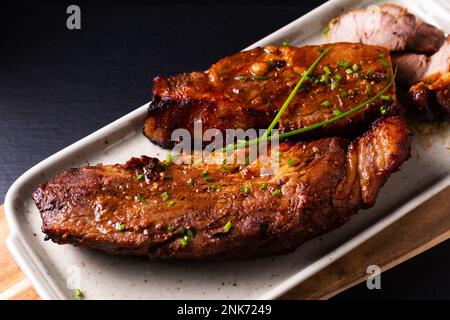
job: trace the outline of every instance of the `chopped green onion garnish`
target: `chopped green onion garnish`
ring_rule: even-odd
[[[347,97],[348,95],[349,94],[345,91],[343,91],[340,93],[341,97]]]
[[[171,153],[167,154],[166,159],[166,163],[167,165],[171,165],[173,163],[171,154],[169,154]]]
[[[189,243],[189,238],[187,236],[183,236],[180,240],[180,243],[182,247],[184,247],[188,245]]]
[[[221,192],[222,190],[222,188],[218,188],[217,187],[216,192]]]
[[[170,195],[166,192],[165,192],[161,194],[161,198],[165,201],[169,199],[170,197]]]
[[[353,70],[353,71],[357,72],[359,70],[359,66],[357,64],[353,64],[352,68]]]
[[[208,190],[216,190],[217,188],[217,186],[215,185],[210,185],[212,186],[208,186]]]
[[[138,179],[138,181],[143,179],[145,176],[144,174],[141,174],[137,176],[136,179],[137,181]]]
[[[337,116],[343,113],[339,110],[337,109],[336,109],[334,110],[333,111],[333,115]]]
[[[267,80],[270,79],[266,76],[259,76],[255,75],[251,78],[254,80]]]
[[[331,21],[331,25],[332,23],[333,25],[337,23],[338,21],[338,19],[337,18],[333,18]]]
[[[324,74],[324,75],[321,76],[320,81],[320,82],[324,84],[328,84],[329,80],[328,76]]]
[[[390,101],[391,100],[391,96],[387,95],[384,95],[380,96],[380,99],[387,101]]]
[[[338,80],[342,79],[342,75],[341,74],[337,74],[333,77]]]
[[[223,231],[226,233],[228,233],[230,230],[232,226],[232,222],[230,221],[228,221],[223,228]]]
[[[324,27],[323,31],[322,31],[325,36],[327,35],[330,30],[329,26],[325,26],[327,27]]]
[[[350,66],[350,63],[344,60],[342,60],[338,62],[338,66],[340,67],[347,68]]]
[[[201,177],[202,176],[204,177],[208,175],[207,171],[203,170],[201,173]]]
[[[190,177],[187,181],[187,184],[190,186],[192,186],[194,183],[193,179],[191,178]]]
[[[174,205],[175,205],[176,202],[173,200],[171,200],[167,202],[167,206],[170,207]]]
[[[331,102],[330,102],[327,100],[323,102],[320,104],[324,107],[328,107],[327,108],[331,106],[332,105]]]
[[[125,225],[121,223],[116,223],[115,225],[115,229],[119,231],[121,231],[125,230]]]
[[[296,160],[292,159],[288,159],[287,162],[288,166],[292,166],[296,164]]]
[[[241,191],[245,193],[249,193],[250,191],[250,190],[247,186],[241,185],[240,188]]]
[[[324,70],[325,74],[330,75],[331,73],[330,68],[329,70],[328,66],[324,66],[323,68],[323,72]]]
[[[390,67],[390,65],[387,61],[383,59],[383,60],[380,61],[381,64],[385,67]]]
[[[386,106],[385,107],[384,105],[380,107],[380,111],[381,115],[385,116],[383,115],[385,115],[387,111]]]
[[[180,238],[180,244],[184,247],[188,245],[190,241],[190,240],[194,235],[193,231],[190,229],[185,230],[183,227],[180,227],[179,230],[179,232],[182,236],[182,238]]]
[[[168,233],[169,232],[173,232],[174,228],[173,225],[169,225],[167,228]]]
[[[267,184],[263,183],[261,184],[259,189],[262,190],[268,189],[267,188]]]
[[[272,194],[273,196],[277,196],[281,195],[281,190],[279,189],[277,189],[273,191]]]
[[[203,179],[204,181],[209,182],[214,182],[215,181],[212,177],[208,176],[205,176]]]
[[[283,47],[285,47],[289,46],[289,42],[285,41],[283,41],[282,44]]]
[[[73,293],[75,297],[80,298],[78,299],[83,299],[84,297],[84,295],[80,289],[75,289]]]
[[[138,193],[135,197],[135,199],[141,203],[143,205],[147,204],[146,203],[146,200],[139,194]]]
[[[366,86],[366,92],[365,90],[366,95],[370,95],[372,92],[372,87],[371,83],[367,83]]]
[[[351,74],[353,73],[353,70],[351,69],[346,69],[345,72],[350,75]]]
[[[238,81],[244,81],[248,79],[248,78],[247,76],[239,75],[237,77],[236,75],[234,79]]]
[[[336,80],[332,80],[331,85],[331,90],[333,90],[333,91],[339,88],[339,80],[335,79]]]

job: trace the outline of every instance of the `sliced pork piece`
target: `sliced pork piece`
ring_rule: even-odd
[[[435,121],[445,119],[450,116],[450,97],[449,93],[450,87],[450,36],[448,36],[439,51],[430,57],[416,54],[404,54],[393,57],[393,62],[398,68],[398,79],[404,83],[411,86],[408,91],[404,105],[408,108],[416,113],[422,119],[428,121]]]
[[[114,254],[146,255],[152,258],[171,259],[225,259],[248,258],[290,252],[309,239],[341,225],[360,209],[372,206],[380,188],[391,174],[396,171],[409,156],[412,131],[398,118],[386,118],[375,123],[370,131],[351,143],[341,138],[327,138],[314,141],[280,145],[282,156],[279,170],[272,175],[260,176],[260,162],[256,161],[241,170],[235,165],[226,166],[209,164],[177,165],[163,164],[156,159],[147,157],[135,158],[123,165],[99,165],[67,170],[35,190],[33,197],[42,217],[42,230],[48,238],[59,244],[70,244],[94,248]]]
[[[408,49],[415,52],[428,54],[432,54],[436,52],[441,46],[444,40],[444,33],[437,28],[417,18],[417,27],[416,32],[414,36],[408,43]]]
[[[422,81],[423,83],[431,84],[436,81],[450,71],[450,36],[448,36],[443,44],[435,54],[429,57],[422,54],[408,53],[394,54],[392,57],[393,64],[398,68],[398,74],[397,79],[406,84],[412,85]]]
[[[424,120],[432,122],[450,118],[450,71],[432,84],[427,84],[424,82],[420,82],[412,86],[409,90],[406,104],[408,108],[415,112],[418,117]]]
[[[446,75],[450,70],[450,35],[449,35],[437,53],[430,57],[428,67],[426,72],[423,76],[421,80],[429,84],[434,82]]]
[[[152,141],[164,147],[171,147],[175,143],[171,139],[172,132],[177,128],[187,129],[194,138],[194,123],[201,121],[203,131],[210,129],[217,129],[224,133],[228,129],[266,129],[304,72],[319,57],[319,52],[331,45],[297,47],[268,47],[241,52],[221,60],[213,65],[206,72],[194,72],[168,77],[158,76],[153,81],[153,97],[144,128],[145,135]],[[348,110],[366,101],[386,86],[392,78],[392,67],[388,50],[382,47],[370,46],[359,44],[337,43],[320,62],[293,100],[280,121],[280,131],[296,129],[334,117],[334,113]],[[393,85],[386,94],[390,99],[373,103],[360,112],[314,132],[315,136],[323,135],[345,134],[361,128],[363,132],[371,122],[380,115],[379,108],[383,105],[392,110],[396,104],[395,89]]]
[[[329,24],[329,31],[327,35],[327,39],[329,43],[340,42],[349,42],[362,43],[370,45],[377,45],[386,47],[391,51],[397,52],[407,50],[418,53],[432,54],[438,50],[441,45],[444,38],[443,32],[431,25],[424,22],[408,12],[405,8],[391,4],[382,4],[378,6],[372,6],[366,9],[351,11],[343,15],[332,20]]]
[[[424,76],[426,74],[429,67],[429,57],[425,55],[421,54],[411,53],[404,53],[402,54],[396,54],[392,55],[392,59],[393,63],[397,68],[397,80],[404,84],[411,85],[418,83]]]

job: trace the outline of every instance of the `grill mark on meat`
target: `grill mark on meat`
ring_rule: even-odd
[[[303,73],[318,56],[318,50],[327,46],[309,46],[301,48],[268,46],[238,53],[217,62],[204,72],[186,73],[166,78],[159,76],[155,77],[153,85],[153,97],[144,126],[144,134],[153,142],[165,148],[172,147],[175,143],[170,139],[174,129],[184,128],[194,137],[194,121],[201,121],[203,132],[209,129],[217,129],[224,134],[226,129],[265,129],[269,124]],[[314,76],[318,77],[324,74],[323,67],[327,65],[333,74],[339,73],[342,77],[338,88],[332,91],[330,83],[326,85],[308,83],[309,90],[300,90],[279,122],[281,132],[300,128],[333,117],[333,108],[338,106],[343,112],[369,99],[364,93],[368,82],[373,86],[373,92],[378,92],[389,82],[385,74],[393,75],[389,53],[385,48],[345,43],[333,44],[333,49],[322,59],[314,71]],[[315,131],[315,136],[330,136],[349,132],[357,128],[364,130],[378,115],[381,104],[393,107],[388,110],[395,110],[395,87],[386,92],[394,98],[391,102],[374,102],[362,111]],[[347,61],[351,65],[358,64],[360,77],[346,74],[345,68],[338,67],[338,61]],[[266,67],[261,80],[249,80],[254,76],[252,66],[261,64]],[[333,107],[325,108],[320,103],[329,99]],[[379,55],[385,55],[389,68],[383,65]],[[346,97],[341,96],[342,91],[354,92]],[[272,61],[284,61],[276,64]]]
[[[203,164],[199,165],[173,164],[167,168],[173,178],[169,181],[158,174],[148,181],[136,180],[136,176],[145,166],[149,170],[157,172],[160,166],[159,161],[148,157],[134,158],[122,165],[106,165],[88,166],[63,172],[41,186],[34,192],[33,197],[43,220],[42,231],[53,241],[60,244],[68,243],[97,249],[114,254],[147,255],[151,258],[172,259],[224,259],[245,258],[290,252],[310,238],[341,225],[361,208],[373,205],[377,192],[391,173],[397,170],[410,154],[411,132],[401,119],[393,117],[377,121],[367,133],[352,142],[342,138],[325,138],[314,141],[280,144],[280,150],[283,154],[278,176],[261,177],[254,172],[259,172],[261,162],[253,162],[246,169],[253,173],[251,178],[241,171],[230,173],[221,172],[219,164]],[[203,170],[207,171],[222,191],[197,192],[209,184],[200,178]],[[179,227],[196,231],[187,246],[181,245]],[[167,206],[160,196],[165,190],[175,202],[175,206]],[[240,186],[245,184],[252,189],[247,195],[240,190]],[[146,201],[143,205],[134,199],[136,194],[141,194]],[[232,228],[228,233],[222,229],[227,222],[232,220]],[[124,223],[124,231],[115,230],[116,222]],[[194,186],[187,186],[186,181],[191,176],[195,181]],[[276,188],[282,189],[282,196],[271,195]],[[292,166],[287,165],[287,159],[297,159],[297,163]],[[260,190],[259,185],[264,182],[268,184],[267,190]],[[96,213],[100,208],[102,212],[101,218],[96,220]],[[168,231],[169,226],[173,226],[173,231]]]

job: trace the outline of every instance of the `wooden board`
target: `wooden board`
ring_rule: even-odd
[[[383,272],[413,257],[450,238],[450,186],[426,202],[395,223],[330,265],[283,296],[284,299],[327,299],[367,279],[366,269],[370,265],[378,265]],[[5,242],[8,232],[6,220],[0,205],[0,299],[39,299],[39,297],[14,261],[6,247]]]

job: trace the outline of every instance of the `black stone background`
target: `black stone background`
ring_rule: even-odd
[[[216,1],[164,1],[150,3],[142,1],[120,1],[72,2],[81,6],[82,16],[82,31],[69,31],[66,27],[66,8],[70,3],[46,1],[42,2],[17,1],[0,6],[0,202],[4,202],[4,197],[11,183],[27,169],[59,150],[149,101],[152,77],[159,73],[168,75],[191,70],[202,70],[221,57],[234,53],[316,7],[325,1],[248,1],[220,0]],[[450,243],[446,242],[382,275],[382,290],[369,291],[364,283],[337,296],[335,299],[450,298]]]

